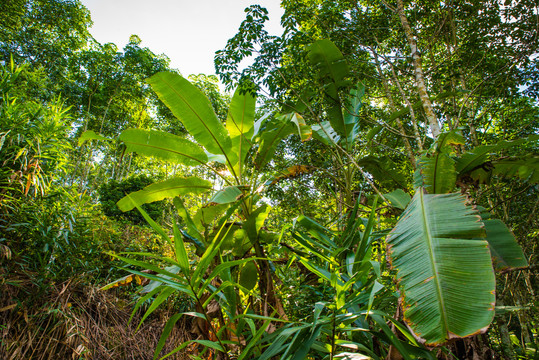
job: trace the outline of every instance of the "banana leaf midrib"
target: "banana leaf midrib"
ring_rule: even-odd
[[[162,189],[148,190],[144,190],[143,188],[142,192],[146,194],[151,194],[158,193],[169,190],[180,189],[184,188],[195,189],[204,189],[208,190],[212,188],[211,186],[191,185],[180,185],[176,186],[169,187]]]
[[[130,144],[134,146],[141,146],[154,149],[172,153],[177,154],[183,156],[200,163],[201,164],[205,164],[207,163],[203,161],[187,154],[174,150],[157,146],[155,145],[137,143],[137,142],[122,140],[126,144]]]
[[[420,190],[421,208],[421,213],[423,224],[424,229],[426,233],[429,257],[431,261],[431,267],[432,273],[434,278],[433,279],[436,283],[436,293],[441,310],[440,313],[443,319],[440,325],[442,326],[443,333],[447,334],[448,333],[447,329],[448,319],[447,320],[445,305],[443,296],[442,296],[440,279],[438,271],[436,264],[437,264],[435,255],[433,249],[433,241],[432,233],[431,229],[429,225],[427,207],[425,200],[423,191]]]
[[[185,97],[174,88],[167,79],[162,79],[163,83],[167,85],[187,106],[196,116],[198,118],[217,145],[226,159],[228,164],[231,164],[230,160],[228,157],[227,153],[219,141],[215,136],[214,134],[206,124],[204,120],[202,119],[198,113],[185,98]]]

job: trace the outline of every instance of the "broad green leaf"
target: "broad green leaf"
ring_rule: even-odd
[[[505,149],[517,146],[532,143],[536,143],[539,139],[539,135],[534,135],[527,138],[510,141],[502,141],[493,145],[484,145],[478,146],[468,152],[464,153],[461,157],[456,159],[456,169],[459,174],[464,174],[476,169],[484,164],[492,153]]]
[[[392,266],[398,270],[398,282],[404,306],[404,317],[416,335],[425,341],[427,345],[437,345],[445,343],[451,339],[469,336],[485,330],[489,325],[494,315],[495,291],[495,281],[488,244],[484,239],[485,231],[480,217],[476,211],[466,206],[464,197],[457,194],[426,195],[420,187],[387,240]]]
[[[331,126],[330,121],[324,121],[317,125],[312,125],[312,134],[314,138],[320,141],[326,145],[334,145],[338,143],[340,137]]]
[[[487,234],[487,238],[496,269],[501,270],[509,268],[513,268],[524,267],[528,265],[526,258],[521,248],[518,244],[513,234],[501,220],[495,219],[490,220],[483,220]]]
[[[339,89],[348,85],[347,77],[350,75],[348,66],[342,54],[331,40],[324,39],[314,42],[309,48],[308,58],[312,65],[318,69],[320,82],[323,84],[323,89],[329,104],[326,111],[331,125],[339,135],[342,135],[344,139],[348,138],[347,130],[342,111],[342,107],[339,95]]]
[[[206,163],[209,159],[203,149],[190,141],[175,135],[159,131],[138,129],[127,129],[120,135],[119,140],[123,141],[126,146],[126,152],[135,152],[140,155],[153,157],[165,161],[184,164],[190,166],[194,166]]]
[[[249,290],[253,290],[258,282],[258,270],[256,265],[254,261],[249,262],[245,263],[241,270],[239,277],[239,284]]]
[[[233,202],[239,199],[243,194],[243,193],[238,186],[228,186],[219,191],[211,198],[210,203],[225,204]]]
[[[271,209],[270,205],[263,205],[253,211],[245,222],[244,227],[246,231],[248,236],[253,242],[257,240],[258,232],[263,225]]]
[[[170,72],[161,72],[156,74],[147,80],[162,101],[169,107],[172,112],[183,124],[196,141],[207,149],[211,154],[221,154],[227,156],[231,148],[231,141],[228,133],[225,127],[215,114],[208,98],[198,89],[187,80],[177,74]]]
[[[362,101],[361,100],[365,93],[365,88],[363,84],[360,84],[356,89],[352,89],[348,100],[349,102],[344,115],[344,120],[347,137],[346,141],[347,143],[348,149],[350,149],[359,133],[360,127],[358,114],[362,105]]]
[[[239,229],[233,232],[233,243],[231,248],[234,256],[244,256],[247,251],[252,247],[253,243],[249,238],[246,231],[243,229]]]
[[[254,133],[254,122],[256,99],[248,92],[243,93],[239,87],[234,94],[229,107],[228,112],[226,126],[231,139],[231,144],[230,155],[232,164],[235,168],[238,174],[242,172],[244,162],[247,154],[252,145],[251,140]]]
[[[407,188],[407,179],[398,166],[392,159],[386,156],[378,157],[369,155],[357,161],[358,165],[362,166],[366,170],[380,183],[391,187],[395,187],[395,185],[401,188]]]
[[[504,178],[517,177],[529,183],[539,183],[539,157],[533,155],[521,158],[513,158],[497,160],[490,162],[488,162],[481,167],[471,172],[470,176],[474,179],[478,180],[482,183],[489,183],[492,177],[499,176]]]
[[[496,176],[509,177],[517,177],[525,181],[532,183],[539,183],[539,156],[529,156],[519,160],[513,159],[506,159],[494,161],[492,164],[494,168],[491,173]]]
[[[80,146],[89,140],[90,140],[111,141],[112,139],[106,137],[96,133],[95,131],[89,130],[82,133],[78,140],[78,145]],[[1,145],[0,148],[1,150]]]
[[[227,204],[211,204],[211,203],[198,209],[193,217],[193,221],[198,230],[203,231],[207,226],[211,224],[218,219],[220,215],[222,215],[229,205]]]
[[[436,151],[438,152],[453,153],[453,148],[452,150],[451,145],[464,145],[465,141],[464,137],[459,132],[453,131],[449,131],[439,135],[434,145]]]
[[[262,130],[258,139],[259,147],[257,155],[255,159],[255,165],[259,168],[263,167],[266,163],[270,161],[275,152],[275,150],[280,141],[294,132],[294,124],[281,117],[276,117],[266,124],[264,131]]]
[[[437,152],[431,157],[423,156],[419,162],[418,166],[419,172],[422,178],[422,185],[432,194],[442,194],[451,192],[455,187],[457,175],[455,168],[455,162],[446,152]]]
[[[292,113],[294,114],[291,114],[291,121],[297,126],[298,132],[299,137],[300,135],[301,141],[307,141],[312,139],[312,130],[310,126],[306,125],[305,121],[302,116],[296,113]]]
[[[139,191],[129,194],[130,198],[126,197],[122,198],[117,204],[120,209],[125,212],[134,208],[135,204],[140,205],[157,201],[167,198],[173,198],[180,195],[190,194],[201,194],[212,189],[212,185],[211,182],[195,177],[190,177],[186,178],[175,178],[152,184]]]
[[[389,201],[392,206],[404,210],[410,201],[411,200],[411,196],[407,193],[405,193],[402,189],[398,189],[390,193],[384,194],[384,197]]]

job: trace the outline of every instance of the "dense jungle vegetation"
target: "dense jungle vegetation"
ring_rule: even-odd
[[[539,359],[538,258],[539,234],[539,77],[538,64],[539,4],[535,1],[281,0],[283,35],[271,37],[263,27],[269,16],[260,5],[249,6],[235,36],[214,53],[216,74],[184,74],[170,67],[167,55],[156,55],[134,34],[124,48],[96,42],[89,33],[90,13],[78,0],[1,0],[0,7],[0,359],[26,359]]]

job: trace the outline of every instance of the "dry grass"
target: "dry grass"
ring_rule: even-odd
[[[10,277],[9,281],[0,281],[0,359],[5,360],[85,359],[114,360],[121,359],[138,360],[153,359],[153,353],[167,319],[171,315],[164,310],[147,319],[136,333],[135,330],[141,314],[137,314],[132,322],[127,324],[133,307],[121,294],[121,289],[103,292],[93,287],[83,286],[73,281],[49,286],[46,294],[30,305],[21,301],[26,297],[25,292],[32,294],[36,289],[25,276]],[[164,350],[163,355],[191,337],[189,320],[179,321],[170,335]],[[189,359],[188,354],[180,351],[169,359]]]

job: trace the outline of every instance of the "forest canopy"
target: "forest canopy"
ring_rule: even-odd
[[[169,58],[141,45],[141,38],[133,34],[125,46],[98,42],[90,35],[91,15],[79,0],[10,0],[0,3],[0,315],[0,358],[149,359],[535,359],[539,353],[538,274],[539,205],[538,8],[534,1],[455,2],[282,0],[281,36],[267,34],[268,11],[258,4],[249,5],[235,35],[214,52],[215,74],[183,74],[170,66]]]

